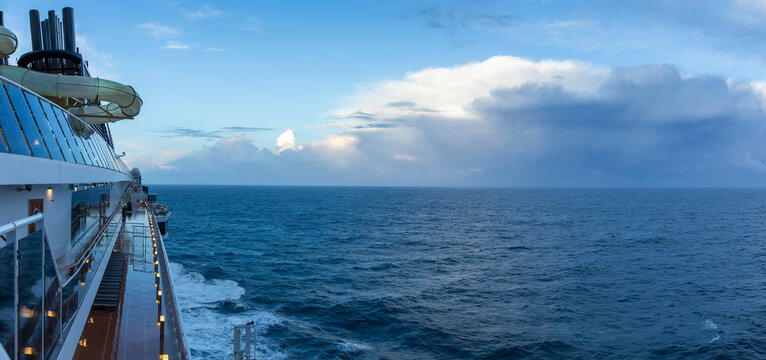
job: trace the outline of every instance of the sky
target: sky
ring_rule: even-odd
[[[92,75],[132,85],[145,101],[139,117],[111,124],[116,148],[128,165],[140,168],[147,183],[174,184],[443,186],[714,187],[762,187],[766,182],[766,40],[766,0],[518,1],[141,1],[0,1],[6,26],[17,34],[21,43],[11,62],[29,50],[28,10],[75,8],[77,42]]]

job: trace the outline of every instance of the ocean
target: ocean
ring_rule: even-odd
[[[766,190],[389,188],[318,187],[168,186],[149,186],[172,211],[166,244],[193,359],[230,359],[233,325],[253,320],[257,325],[257,359],[599,359],[766,358]]]

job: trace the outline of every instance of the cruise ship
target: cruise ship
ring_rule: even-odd
[[[115,150],[110,123],[137,117],[142,105],[142,99],[131,86],[90,76],[87,62],[80,53],[76,43],[73,8],[65,7],[60,13],[61,19],[53,9],[42,16],[36,9],[29,12],[32,51],[15,56],[18,40],[13,30],[5,27],[0,16],[0,359],[188,359],[190,355],[186,343],[164,244],[170,213],[143,184],[140,171],[128,168]],[[9,65],[13,55],[16,64]]]

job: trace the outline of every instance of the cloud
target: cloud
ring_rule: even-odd
[[[261,22],[257,19],[253,17],[249,17],[248,19],[247,17],[245,24],[242,29],[246,31],[248,31],[253,32],[258,34],[262,34],[262,29]]]
[[[296,150],[296,137],[292,129],[288,129],[280,135],[277,139],[276,143],[277,149],[277,153],[280,153],[286,150]]]
[[[174,127],[163,131],[165,137],[184,137],[201,138],[216,139],[223,138],[223,132],[219,130],[214,130],[208,131],[197,129],[181,127]]]
[[[255,127],[231,126],[227,126],[212,130],[206,130],[184,127],[176,127],[168,128],[162,131],[164,133],[163,137],[186,137],[195,138],[218,139],[224,138],[236,132],[254,132],[271,131],[276,130],[271,128]]]
[[[257,146],[243,134],[219,138],[216,144],[167,163],[174,171],[154,172],[153,176],[181,179],[194,177],[211,183],[375,185],[612,186],[762,186],[766,177],[766,147],[766,84],[714,76],[683,74],[671,64],[608,69],[574,61],[536,61],[499,55],[486,60],[453,67],[431,68],[407,74],[401,79],[362,86],[359,92],[344,100],[345,105],[335,111],[331,120],[341,131],[322,140],[299,143],[292,130],[280,134],[276,151]]]
[[[180,50],[187,50],[191,49],[191,46],[177,41],[166,41],[164,46],[162,47],[163,49]]]
[[[148,23],[139,24],[138,28],[143,30],[146,33],[158,39],[164,39],[173,38],[178,36],[182,34],[181,30],[168,26],[159,24],[157,23],[152,22]]]
[[[221,48],[206,48],[201,51],[206,52],[222,52],[225,50]]]
[[[205,5],[196,11],[192,12],[187,12],[185,15],[187,19],[192,20],[206,19],[220,17],[224,15],[222,11],[215,9],[207,5]]]
[[[221,130],[230,131],[248,132],[265,131],[270,131],[277,130],[272,128],[257,127],[253,127],[233,126],[229,126],[227,127],[222,127]]]
[[[80,34],[75,36],[78,47],[85,58],[90,58],[91,60],[88,67],[90,74],[95,77],[100,77],[115,80],[119,79],[116,69],[121,65],[120,61],[110,54],[100,50],[90,41],[89,37]]]
[[[516,19],[515,16],[501,12],[480,10],[469,8],[461,8],[447,7],[440,5],[432,5],[428,6],[421,6],[412,11],[407,17],[417,19],[427,26],[436,29],[455,30],[461,28],[465,29],[476,28],[498,28],[507,27],[513,25]]]

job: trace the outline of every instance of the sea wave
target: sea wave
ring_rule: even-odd
[[[230,313],[223,312],[219,306],[225,302],[238,302],[246,292],[236,281],[216,279],[207,280],[202,274],[186,269],[183,265],[176,263],[170,263],[170,270],[173,275],[174,284],[184,326],[185,335],[193,359],[227,359],[232,357],[233,351],[233,326],[251,321],[256,323],[256,355],[258,359],[286,359],[286,354],[282,352],[278,342],[268,338],[265,334],[271,326],[282,323],[283,320],[271,312],[252,310]]]

